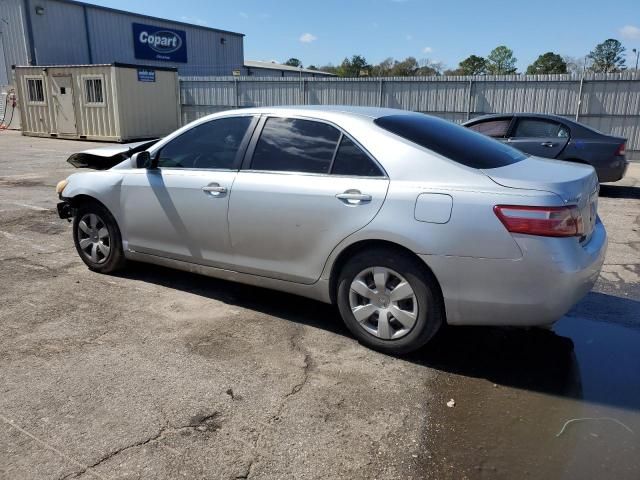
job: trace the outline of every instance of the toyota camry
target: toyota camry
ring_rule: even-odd
[[[347,327],[362,344],[390,353],[406,353],[425,345],[442,325],[548,326],[557,320],[591,289],[602,265],[607,243],[605,229],[597,215],[598,179],[592,166],[536,158],[471,130],[431,116],[392,109],[324,106],[242,109],[214,114],[193,122],[149,146],[136,144],[135,153],[127,155],[123,145],[121,162],[109,169],[76,173],[57,184],[60,218],[73,219],[73,237],[79,257],[95,272],[110,273],[125,266],[126,261],[142,261],[297,294],[336,305]]]

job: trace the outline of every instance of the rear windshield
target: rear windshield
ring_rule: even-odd
[[[374,121],[377,125],[397,135],[465,166],[480,169],[491,169],[513,164],[526,158],[525,154],[496,140],[490,138],[463,127],[439,118],[420,114],[408,114],[406,115],[393,115],[381,117]]]

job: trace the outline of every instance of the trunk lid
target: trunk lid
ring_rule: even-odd
[[[529,157],[519,162],[498,168],[481,170],[498,185],[510,188],[551,192],[561,197],[567,205],[578,205],[584,223],[585,235],[582,240],[588,240],[594,228],[597,216],[597,207],[599,186],[595,170],[591,166],[556,160],[545,159],[536,157]]]

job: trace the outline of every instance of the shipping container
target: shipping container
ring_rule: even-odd
[[[178,77],[176,68],[118,64],[23,67],[15,67],[15,76],[22,119],[22,135],[122,142],[137,139],[161,137],[178,128],[180,117],[178,97]]]

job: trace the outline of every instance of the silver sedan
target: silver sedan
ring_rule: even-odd
[[[593,167],[532,157],[488,137],[435,117],[389,109],[322,106],[243,109],[211,115],[190,124],[128,158],[123,147],[123,162],[107,170],[73,174],[58,184],[60,217],[73,219],[73,234],[77,252],[91,270],[106,273],[122,268],[127,260],[147,262],[301,295],[336,304],[348,328],[363,344],[390,353],[405,353],[425,345],[442,325],[551,325],[591,289],[599,273],[607,246],[606,232],[597,215],[598,183]]]

